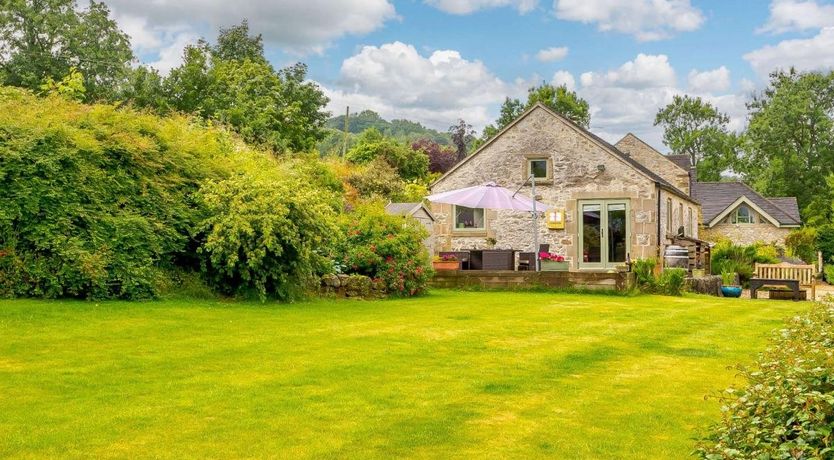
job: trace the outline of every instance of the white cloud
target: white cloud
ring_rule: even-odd
[[[786,69],[792,66],[801,71],[821,70],[834,69],[834,27],[822,29],[816,36],[806,39],[795,39],[782,41],[775,45],[770,45],[747,53],[743,57],[763,79],[771,72],[777,69]]]
[[[724,66],[711,70],[700,72],[694,68],[688,75],[688,86],[691,91],[700,93],[705,92],[720,91],[718,92],[726,91],[730,86],[730,71]]]
[[[776,34],[793,31],[803,31],[834,26],[834,5],[821,5],[812,0],[773,0],[770,5],[770,16],[767,23],[756,32],[772,33]]]
[[[620,32],[632,35],[639,41],[649,41],[665,39],[677,32],[695,31],[704,23],[704,17],[701,11],[691,5],[690,0],[556,0],[554,4],[556,16],[561,19],[586,23],[597,23],[599,30]]]
[[[147,64],[156,69],[163,75],[167,75],[171,69],[179,66],[182,62],[183,50],[187,45],[196,43],[200,37],[189,32],[183,32],[175,35],[172,40],[157,50],[158,58],[154,61]]]
[[[191,34],[208,31],[213,37],[219,27],[234,25],[247,18],[252,32],[262,34],[266,42],[294,52],[303,53],[320,52],[334,40],[347,35],[363,35],[378,29],[387,21],[397,17],[393,4],[388,0],[253,0],[236,2],[225,0],[159,0],[147,1],[125,0],[107,0],[120,25],[133,37],[135,47],[152,51],[172,44],[172,37],[165,43],[158,43],[159,38],[155,37],[164,31],[186,30]]]
[[[552,80],[552,84],[556,86],[560,86],[564,85],[570,90],[575,90],[576,84],[575,79],[571,73],[563,70],[559,70],[554,73]]]
[[[676,82],[675,71],[669,63],[667,55],[648,55],[640,53],[634,60],[626,62],[617,69],[601,74],[590,72],[583,73],[580,78],[583,86],[614,86],[630,88],[645,88],[671,86],[675,86]]]
[[[425,3],[449,14],[464,15],[470,14],[479,10],[500,7],[513,7],[523,14],[532,11],[538,4],[538,0],[425,0]]]
[[[541,50],[537,52],[536,57],[539,61],[544,62],[550,62],[557,61],[563,59],[567,56],[568,52],[568,48],[563,46],[564,47],[552,47]]]
[[[506,97],[518,94],[521,87],[525,87],[530,83],[522,79],[508,84],[497,77],[480,61],[466,60],[455,50],[438,50],[427,56],[421,55],[414,46],[399,42],[378,46],[365,46],[359,53],[343,61],[337,87],[327,89],[327,94],[331,99],[330,110],[336,113],[343,111],[346,104],[354,110],[371,109],[388,118],[406,118],[421,122],[432,127],[445,129],[458,118],[462,118],[479,129],[493,121],[492,109]]]
[[[674,70],[664,55],[640,55],[617,68],[606,72],[585,72],[580,77],[581,87],[577,89],[577,93],[589,102],[591,113],[591,130],[611,142],[615,142],[625,134],[631,132],[655,147],[663,150],[662,137],[662,130],[652,125],[658,110],[672,102],[675,95],[680,95],[686,93],[677,84]],[[731,117],[731,129],[738,130],[744,126],[746,114],[744,94],[722,94],[729,86],[703,84],[700,88],[690,88],[688,93],[712,103]]]

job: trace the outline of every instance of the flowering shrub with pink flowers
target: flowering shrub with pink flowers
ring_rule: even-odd
[[[373,279],[383,281],[389,294],[399,296],[411,296],[423,293],[432,274],[429,256],[423,241],[429,234],[417,220],[386,214],[381,203],[370,203],[359,206],[353,211],[342,216],[340,223],[344,235],[334,255],[345,273],[365,275]]]
[[[562,262],[566,259],[562,256],[554,253],[550,253],[545,251],[541,251],[540,253],[539,251],[539,259],[543,261],[547,261]]]

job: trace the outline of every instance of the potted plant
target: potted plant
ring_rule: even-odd
[[[456,256],[448,254],[440,256],[435,256],[432,263],[434,269],[439,271],[442,270],[458,270],[460,266],[460,262]]]
[[[735,285],[736,279],[736,273],[733,271],[722,271],[721,275],[722,279],[722,284],[721,291],[724,297],[728,297],[737,298],[741,296],[742,290],[741,286]]]
[[[563,256],[543,251],[539,253],[540,267],[541,271],[569,271],[569,264]]]

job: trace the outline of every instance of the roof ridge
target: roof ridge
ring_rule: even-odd
[[[617,143],[618,144],[628,137],[631,136],[643,145],[658,155],[663,158],[684,173],[688,173],[688,171],[681,167],[669,158],[671,156],[662,153],[654,147],[643,140],[631,132],[629,132],[621,138]],[[626,154],[630,157],[632,155]]]

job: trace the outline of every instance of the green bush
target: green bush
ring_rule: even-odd
[[[712,247],[711,254],[711,268],[713,273],[720,273],[731,271],[739,274],[740,281],[745,287],[754,273],[756,263],[769,264],[778,263],[778,249],[774,246],[761,243],[757,243],[748,246],[734,245],[730,240],[722,240]]]
[[[632,270],[635,274],[637,288],[642,292],[647,293],[654,292],[656,286],[656,282],[654,274],[654,270],[656,266],[656,261],[653,259],[636,259],[632,265]]]
[[[384,137],[376,128],[369,128],[360,135],[355,145],[346,153],[346,159],[357,164],[366,164],[378,159],[382,159],[395,169],[400,177],[406,180],[425,178],[429,172],[429,157],[421,150],[413,150],[408,146],[400,143],[393,139]]]
[[[271,170],[250,171],[224,180],[206,183],[197,196],[207,211],[207,217],[201,223],[200,230],[205,233],[205,242],[199,249],[202,259],[202,265],[210,285],[225,294],[244,294],[255,293],[263,300],[271,296],[285,301],[297,298],[313,287],[318,275],[327,271],[330,265],[326,257],[330,250],[336,230],[335,223],[334,197],[318,187],[309,187],[304,181],[283,176],[277,167]]]
[[[817,249],[821,252],[825,263],[834,263],[834,224],[826,224],[817,228]],[[810,261],[812,263],[816,261],[816,257]]]
[[[201,213],[191,197],[204,179],[220,176],[221,169],[215,160],[234,151],[225,132],[195,126],[185,117],[162,118],[106,105],[83,105],[55,96],[40,98],[20,89],[0,88],[0,269],[0,294],[7,296],[26,296],[136,299],[153,296],[163,270],[170,268],[178,257],[187,257],[192,227]]]
[[[635,274],[636,282],[636,286],[639,291],[645,293],[654,293],[666,295],[678,296],[682,294],[684,287],[687,270],[679,268],[664,269],[658,277],[655,277],[654,272],[657,262],[653,259],[636,259],[632,265],[632,270]]]
[[[342,216],[340,224],[344,236],[333,259],[340,259],[342,269],[345,273],[365,275],[373,279],[381,279],[385,284],[387,292],[392,295],[407,296],[419,294],[425,290],[432,273],[428,253],[422,242],[429,235],[424,227],[416,220],[386,214],[381,203],[367,203],[357,207],[353,212]]]
[[[679,296],[683,293],[685,280],[687,274],[687,270],[680,268],[666,268],[659,276],[656,283],[658,293],[671,296]]]
[[[785,242],[788,255],[799,258],[807,263],[815,263],[817,258],[816,251],[817,229],[810,227],[794,230],[786,237]]]
[[[834,283],[834,264],[830,264],[832,265],[826,265],[824,266],[824,270],[825,280],[830,284]]]
[[[722,422],[714,427],[709,437],[697,447],[696,454],[705,459],[740,458],[750,459],[811,458],[832,458],[834,452],[834,370],[834,310],[822,304],[815,304],[808,313],[790,320],[786,326],[775,334],[768,349],[762,353],[752,368],[739,368],[748,385],[742,389],[729,388],[722,397]]]

